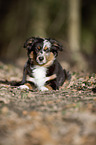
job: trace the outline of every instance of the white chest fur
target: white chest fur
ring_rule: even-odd
[[[37,66],[36,65],[33,71],[33,75],[36,82],[38,84],[41,86],[45,84],[46,73],[47,69],[43,67]]]
[[[48,80],[48,76],[47,78],[46,75],[47,68],[41,66],[37,66],[37,64],[34,68],[34,70],[32,67],[33,72],[32,70],[32,74],[34,78],[29,78],[28,80],[34,83],[35,83],[35,84],[38,88],[38,89],[43,91],[44,90],[49,90],[44,86],[47,80]]]

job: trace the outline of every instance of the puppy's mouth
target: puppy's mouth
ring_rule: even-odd
[[[37,56],[36,60],[39,65],[45,64],[47,60],[46,59],[43,55],[39,55],[41,56]]]

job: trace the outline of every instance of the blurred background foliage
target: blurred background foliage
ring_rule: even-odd
[[[0,60],[5,61],[9,61],[14,62],[20,58],[22,57],[26,57],[26,51],[24,51],[23,46],[25,40],[32,36],[49,37],[54,38],[61,42],[63,44],[64,48],[64,49],[63,53],[60,53],[59,58],[62,64],[63,64],[64,61],[69,66],[74,68],[79,69],[87,70],[92,72],[96,72],[96,0],[0,0]]]

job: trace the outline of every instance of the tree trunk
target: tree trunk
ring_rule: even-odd
[[[80,0],[69,0],[69,30],[68,28],[69,32],[69,45],[72,51],[79,51],[80,49]]]
[[[80,46],[80,30],[81,32],[80,27],[80,19],[81,21],[80,12],[81,4],[81,0],[69,0],[69,21],[68,30],[68,34],[69,46],[72,53],[72,60],[80,67],[78,68],[84,69],[82,68],[86,67],[86,64],[84,59],[80,51],[81,47]]]

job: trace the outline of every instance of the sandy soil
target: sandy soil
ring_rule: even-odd
[[[18,67],[8,64],[7,65],[0,62],[0,145],[96,145],[96,74],[92,74],[81,72],[78,73],[72,72],[72,78],[70,82],[65,82],[64,86],[63,86],[57,91],[48,91],[44,92],[28,90],[21,90],[16,87],[14,87],[14,83],[19,82],[22,78],[22,69]]]

